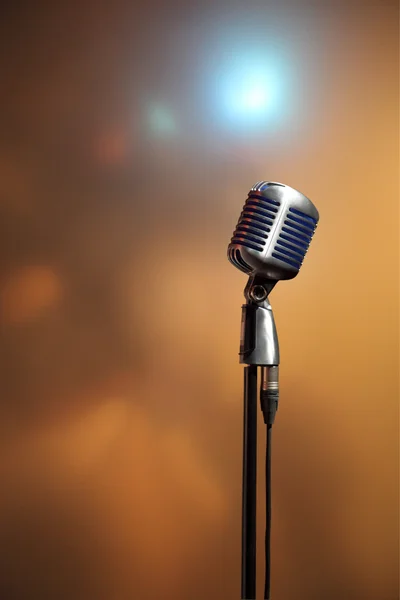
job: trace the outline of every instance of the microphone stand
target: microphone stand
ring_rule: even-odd
[[[241,599],[246,600],[255,600],[256,596],[256,494],[257,472],[257,367],[253,365],[245,367],[244,372],[244,420],[243,443],[243,464],[242,487],[242,568]]]
[[[268,295],[277,282],[269,280],[254,274],[249,279],[244,292],[246,304],[242,306],[242,315],[240,349],[240,363],[247,365],[244,370],[244,411],[243,444],[242,503],[242,562],[241,595],[242,600],[256,600],[256,511],[257,463],[257,391],[258,367],[261,367],[260,401],[265,423],[267,428],[266,463],[266,517],[265,556],[266,562],[264,599],[270,600],[270,545],[271,523],[271,430],[278,404],[278,380],[279,348],[277,334],[271,306],[268,300]]]

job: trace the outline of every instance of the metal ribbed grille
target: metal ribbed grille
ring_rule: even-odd
[[[263,191],[266,189],[270,186],[274,186],[285,187],[284,184],[279,183],[275,182],[265,181],[261,181],[259,182],[258,182],[253,186],[252,191]]]
[[[229,251],[229,255],[228,256],[231,263],[236,267],[247,274],[251,272],[252,268],[245,262],[241,254],[239,249],[235,248],[231,248]]]
[[[272,256],[287,264],[298,269],[300,268],[316,228],[317,224],[317,220],[310,216],[294,208],[289,208],[273,251]]]
[[[251,192],[244,206],[237,225],[231,240],[232,243],[239,244],[258,251],[263,250],[277,214],[280,202],[266,198],[259,193]]]

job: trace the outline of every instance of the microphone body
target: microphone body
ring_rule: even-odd
[[[228,258],[233,265],[244,273],[261,275],[267,279],[273,281],[292,279],[296,276],[302,264],[317,225],[319,217],[318,211],[311,201],[300,192],[282,183],[263,181],[258,183],[251,189],[228,247]]]
[[[299,271],[318,223],[319,215],[315,206],[305,195],[289,186],[276,182],[260,181],[250,190],[228,248],[228,258],[235,267],[250,276],[245,292],[246,304],[242,306],[242,319],[240,353],[240,363],[249,365],[270,366],[279,366],[279,346],[274,318],[268,295],[278,280],[286,280],[294,278]]]

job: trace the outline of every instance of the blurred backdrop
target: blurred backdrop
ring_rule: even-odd
[[[393,0],[304,0],[168,2],[72,1],[68,2],[5,2],[1,19],[0,255],[1,365],[0,430],[0,599],[5,600],[229,600],[240,599],[240,548],[242,413],[242,368],[238,363],[241,306],[246,277],[228,263],[225,251],[249,188],[260,179],[281,181],[307,194],[320,210],[320,225],[298,278],[278,285],[271,295],[281,343],[281,405],[275,428],[273,455],[273,592],[275,600],[398,600],[398,375],[399,369],[398,264],[398,3]],[[260,417],[259,574],[262,585],[263,488],[261,459],[264,433]]]

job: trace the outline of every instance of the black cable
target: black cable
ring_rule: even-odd
[[[260,394],[261,406],[266,426],[266,446],[265,469],[266,512],[265,549],[265,576],[264,599],[270,600],[271,568],[271,507],[272,503],[271,498],[271,448],[272,426],[274,422],[278,406],[279,396],[279,392],[277,386],[277,367],[272,367],[276,369],[273,374],[276,379],[276,387],[271,389],[272,377],[270,378],[270,368],[268,372],[268,378],[263,383]]]
[[[272,425],[267,423],[266,440],[265,478],[266,494],[266,520],[265,543],[265,577],[264,600],[270,600],[271,569],[271,492],[271,447]]]

